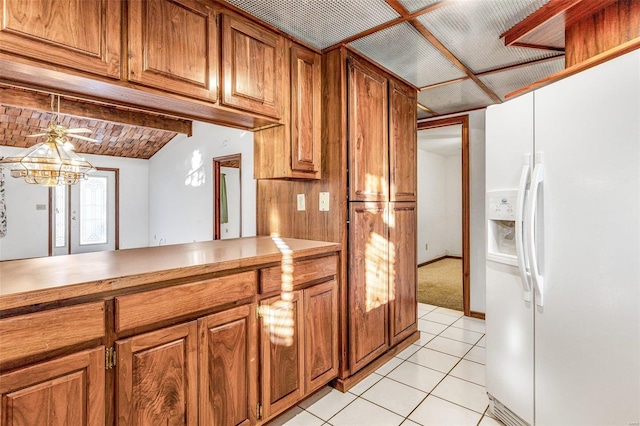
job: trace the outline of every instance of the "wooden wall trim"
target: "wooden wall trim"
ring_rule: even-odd
[[[462,256],[458,256],[444,255],[428,261],[421,263],[417,265],[418,268],[432,264],[445,259],[462,259]]]
[[[213,158],[214,193],[213,196],[214,203],[213,208],[213,225],[214,232],[213,239],[217,240],[221,239],[221,226],[219,214],[220,204],[220,167],[230,167],[236,164],[238,165],[240,182],[242,187],[242,182],[241,153],[229,155]],[[242,220],[240,220],[240,228],[239,226],[240,235],[242,235]],[[242,211],[242,197],[240,197],[240,211]]]
[[[469,165],[469,115],[459,115],[430,121],[420,122],[417,127],[420,130],[443,127],[451,125],[462,124],[462,225],[462,249],[463,271],[463,303],[464,315],[470,316],[470,221],[470,198]]]
[[[485,320],[485,313],[475,311],[471,311],[469,315],[471,317],[483,320]]]

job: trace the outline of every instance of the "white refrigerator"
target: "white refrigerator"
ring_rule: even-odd
[[[487,108],[486,117],[487,260],[486,265],[486,387],[494,414],[507,425],[638,425],[640,421],[640,49],[504,103]]]

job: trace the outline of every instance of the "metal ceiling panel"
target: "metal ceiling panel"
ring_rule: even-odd
[[[348,45],[352,47],[379,64],[418,87],[422,87],[463,77],[466,75],[450,61],[437,49],[430,43],[411,25],[407,23],[402,23],[357,40]]]
[[[459,1],[416,18],[426,27],[462,62],[475,73],[478,73],[534,60],[555,56],[556,52],[542,50],[511,47],[505,47],[503,40],[498,37],[502,34],[534,12],[550,0],[474,0],[472,1]]]
[[[322,49],[336,44],[345,39],[369,29],[398,18],[400,15],[383,0],[353,0],[347,1],[325,0],[227,0],[227,2],[280,29],[288,34],[317,48]]]
[[[418,95],[418,102],[430,109],[439,115],[468,110],[487,106],[495,102],[472,80],[468,79],[458,82],[444,85],[433,88],[420,91]]]
[[[480,76],[480,80],[484,83],[503,100],[505,100],[505,95],[542,79],[550,75],[563,70],[565,66],[565,57],[563,55],[555,59],[534,64]]]
[[[423,119],[425,119],[433,116],[433,114],[427,112],[419,108],[418,107],[417,118],[418,120]]]
[[[431,5],[439,2],[441,0],[400,0],[400,3],[411,13],[425,8]]]

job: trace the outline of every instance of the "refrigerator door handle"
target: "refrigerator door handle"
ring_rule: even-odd
[[[537,255],[535,236],[535,226],[538,203],[537,202],[539,188],[543,185],[544,177],[544,165],[540,159],[535,166],[531,181],[529,197],[527,224],[526,229],[527,234],[526,236],[529,254],[529,263],[532,279],[536,293],[536,304],[543,307],[544,299],[544,278],[540,273]]]
[[[518,191],[516,210],[516,221],[515,225],[516,241],[516,253],[519,270],[523,288],[525,301],[531,301],[531,275],[527,267],[527,261],[528,253],[526,253],[526,245],[524,231],[525,226],[524,222],[526,194],[530,171],[531,168],[529,163],[530,159],[530,155],[526,155],[520,179]]]

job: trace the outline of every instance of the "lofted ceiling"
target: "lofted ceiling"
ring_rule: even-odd
[[[563,69],[565,62],[562,46],[542,48],[506,47],[500,36],[546,4],[548,0],[274,0],[225,0],[230,4],[239,8],[319,50],[327,50],[340,45],[347,45],[420,89],[418,119],[481,108],[504,101],[506,95]]]

